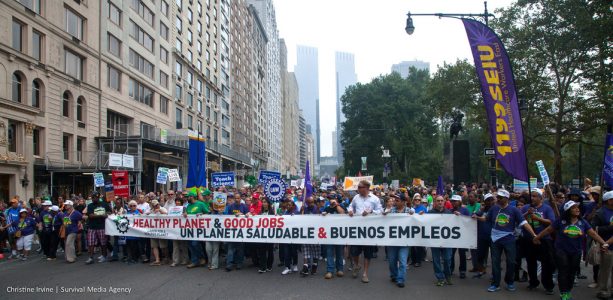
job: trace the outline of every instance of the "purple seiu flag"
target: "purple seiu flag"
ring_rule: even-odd
[[[437,195],[444,195],[445,191],[444,186],[443,179],[441,175],[439,175],[438,178],[437,187],[436,192],[437,190]]]
[[[492,144],[496,152],[496,158],[509,175],[524,182],[529,180],[522,128],[513,74],[507,52],[499,38],[491,29],[484,24],[474,20],[462,19],[472,51],[476,69],[480,82],[484,103],[486,110]]]
[[[613,134],[608,133],[606,137],[605,150],[605,154],[603,168],[603,181],[605,186],[609,187],[613,187]]]
[[[310,173],[309,160],[307,160],[306,165],[305,179],[304,188],[305,188],[304,197],[303,201],[306,201],[307,198],[312,196],[313,192],[313,188],[311,180]]]

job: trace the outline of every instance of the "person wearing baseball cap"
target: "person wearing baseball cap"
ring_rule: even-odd
[[[542,283],[547,295],[552,295],[554,286],[553,277],[553,272],[555,268],[553,241],[549,235],[544,236],[540,244],[534,244],[528,232],[524,229],[519,242],[525,254],[527,265],[529,281],[528,289],[534,290]],[[534,187],[531,192],[531,204],[524,205],[521,210],[523,216],[536,234],[541,232],[555,221],[555,215],[551,206],[544,204],[542,191]],[[541,262],[542,269],[540,283],[537,276],[537,260]]]
[[[67,200],[63,203],[65,211],[63,219],[63,224],[65,229],[64,233],[65,237],[60,236],[60,238],[65,238],[65,258],[68,263],[72,263],[76,262],[76,256],[75,243],[78,230],[78,226],[82,219],[82,214],[73,207],[74,203],[70,200]]]
[[[494,203],[494,195],[488,193],[484,195],[483,204],[478,211],[473,214],[472,217],[479,220],[477,223],[477,255],[472,257],[476,262],[475,270],[477,274],[474,275],[473,278],[481,278],[486,272],[486,265],[491,243],[491,223],[485,222],[487,213]]]
[[[420,267],[423,261],[426,254],[426,247],[418,247],[414,246],[410,247],[409,256],[410,256],[411,264],[415,267]],[[427,213],[427,207],[428,201],[426,197],[422,198],[420,193],[415,193],[413,196],[413,207],[415,214],[422,215]]]
[[[610,191],[603,194],[602,197],[603,201],[602,206],[596,213],[592,219],[592,223],[591,224],[598,234],[607,244],[613,241],[613,226],[611,221],[613,220],[613,191]],[[603,299],[611,297],[610,288],[611,273],[613,268],[613,253],[610,251],[608,252],[601,253],[600,267],[598,277],[598,284],[599,292],[597,293],[597,297]]]
[[[398,287],[403,288],[405,287],[405,278],[407,266],[407,261],[409,253],[409,247],[405,246],[388,246],[387,249],[388,260],[391,282],[395,282]],[[393,199],[394,203],[389,212],[391,214],[399,214],[408,217],[409,214],[414,214],[414,210],[406,204],[399,194],[394,193],[390,193],[390,198]],[[387,209],[383,214],[387,215]]]
[[[603,252],[602,259],[610,255],[608,249],[609,245],[598,234],[582,216],[579,207],[579,203],[570,200],[564,204],[564,210],[560,218],[556,220],[549,226],[533,238],[533,243],[538,245],[542,243],[543,239],[556,231],[556,239],[554,244],[555,250],[555,257],[558,269],[558,282],[561,299],[570,299],[572,298],[570,293],[574,285],[575,276],[578,272],[583,251],[583,242],[586,234],[600,244]],[[600,274],[606,273],[605,270],[611,271],[611,265],[604,265],[601,261],[601,270]],[[607,295],[601,290],[599,297]]]
[[[487,292],[495,292],[500,290],[501,274],[501,259],[503,251],[506,257],[506,270],[504,279],[508,290],[512,292],[516,290],[514,283],[515,260],[517,249],[514,234],[515,228],[520,227],[525,228],[531,238],[537,235],[526,221],[518,208],[509,205],[509,201],[510,193],[504,189],[499,189],[496,194],[497,199],[497,203],[490,208],[485,219],[492,226],[491,237],[492,242],[491,247],[493,280]]]
[[[16,250],[20,253],[17,258],[24,261],[28,259],[28,256],[31,249],[33,237],[36,230],[36,222],[29,214],[27,209],[23,208],[19,210],[19,218],[12,221],[12,223],[8,223],[1,229],[3,230],[9,227],[17,228],[17,231],[15,231],[14,236],[16,239]]]
[[[457,251],[459,254],[459,266],[460,278],[462,279],[466,278],[467,264],[467,249],[455,248],[452,249],[451,264],[451,274],[453,274],[455,267],[455,255]],[[451,202],[452,206],[451,211],[453,213],[457,216],[469,216],[471,215],[467,208],[462,205],[462,196],[456,194],[451,197]]]
[[[51,215],[50,208],[52,205],[51,201],[46,200],[41,204],[42,208],[36,219],[38,229],[40,232],[39,238],[44,257],[45,258],[49,257],[50,244],[52,233],[52,221],[53,217]]]

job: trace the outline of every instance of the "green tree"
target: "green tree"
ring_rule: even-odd
[[[493,21],[492,26],[504,42],[512,62],[520,102],[525,104],[524,119],[524,133],[530,161],[552,157],[553,177],[556,182],[562,183],[563,157],[566,147],[580,143],[586,143],[586,137],[603,134],[606,120],[611,120],[611,95],[606,92],[611,89],[611,43],[610,32],[612,15],[610,11],[610,1],[563,0],[520,0],[509,7],[498,11],[499,18]]]

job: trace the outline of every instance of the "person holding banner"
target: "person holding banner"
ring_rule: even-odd
[[[312,275],[316,274],[318,266],[318,260],[321,255],[321,247],[316,244],[302,244],[303,262],[303,266],[301,272],[302,276]],[[304,215],[318,214],[321,212],[315,203],[312,195],[306,199],[305,204],[301,209],[301,214]]]
[[[227,248],[226,261],[226,272],[230,272],[236,264],[237,271],[243,267],[244,257],[244,244],[239,242],[230,242],[226,244]],[[237,193],[234,195],[235,199],[234,203],[227,205],[225,213],[227,215],[233,215],[236,217],[241,217],[247,215],[249,212],[249,207],[245,204],[241,202],[241,195]]]
[[[532,239],[528,238],[528,232],[524,231],[520,239],[520,246],[525,254],[527,265],[529,281],[528,289],[534,290],[542,283],[547,295],[552,295],[554,286],[553,279],[553,273],[555,266],[553,255],[554,251],[553,245],[553,241],[549,235],[545,235],[539,244],[532,243]],[[532,204],[526,204],[521,209],[522,214],[535,233],[539,234],[555,221],[553,209],[548,205],[544,205],[542,191],[534,187],[531,192],[531,196]],[[541,274],[541,283],[537,277],[537,260],[541,262],[542,269]]]
[[[516,290],[514,283],[515,271],[516,264],[515,260],[517,251],[514,234],[515,228],[522,226],[528,232],[529,236],[534,237],[536,236],[532,228],[526,221],[518,208],[509,205],[509,201],[510,193],[502,188],[497,191],[497,203],[488,212],[486,217],[480,217],[479,220],[484,220],[488,222],[492,225],[491,238],[492,266],[493,278],[492,283],[488,289],[488,292],[495,292],[500,290],[501,274],[501,262],[502,252],[504,252],[506,257],[506,271],[504,279],[507,285],[507,290],[512,292]]]
[[[405,278],[409,253],[409,246],[389,246],[387,247],[388,262],[391,281],[395,283],[400,288],[405,288]],[[391,214],[403,214],[408,217],[409,215],[414,213],[414,210],[410,207],[406,205],[406,203],[399,194],[390,193],[390,198],[394,200],[394,205],[388,212],[387,210],[383,212],[384,215]]]
[[[344,261],[343,257],[344,247],[343,245],[324,245],[325,250],[327,267],[325,276],[323,277],[326,279],[331,279],[334,272],[336,269],[336,277],[343,277],[344,275],[343,268],[344,270]],[[325,216],[329,214],[345,214],[345,211],[342,206],[338,204],[338,199],[332,198],[330,200],[329,206],[324,209],[322,216]]]
[[[162,239],[158,239],[152,238],[150,241],[150,246],[152,250],[154,261],[149,265],[154,266],[159,266],[162,264],[160,260],[160,248],[162,253],[167,260],[168,256],[168,251],[167,244],[166,240]],[[151,208],[147,215],[158,216],[167,215],[167,210],[163,207],[161,207],[159,201],[154,198],[151,202]]]
[[[267,272],[271,272],[274,260],[274,254],[273,243],[259,243],[256,248],[256,251],[258,259],[257,259],[259,266],[258,273],[261,274]],[[271,204],[265,197],[261,202],[261,215],[268,216],[274,216],[275,212]]]
[[[491,230],[492,228],[490,222],[477,222],[477,255],[472,256],[475,262],[477,274],[472,278],[481,278],[486,272],[486,265],[487,259],[489,255],[491,243]],[[485,219],[487,217],[487,213],[492,206],[494,201],[494,197],[491,193],[487,193],[484,197],[483,207],[482,205],[479,211],[475,212],[472,216],[474,218],[481,218]]]
[[[172,256],[172,261],[171,267],[174,267],[178,265],[187,265],[189,260],[188,253],[188,241],[180,240],[172,240],[172,247],[173,251]],[[167,205],[168,215],[179,216],[183,215],[185,211],[185,207],[182,198],[174,197],[174,191],[170,190],[168,192],[169,198],[166,204]],[[172,206],[170,201],[173,201]]]
[[[279,249],[280,253],[283,253],[283,259],[285,267],[281,274],[285,275],[289,274],[293,272],[298,272],[297,264],[298,260],[297,254],[298,248],[296,244],[288,244],[279,244]],[[299,211],[296,206],[296,203],[292,200],[286,201],[281,214],[286,215],[292,216],[299,213]]]
[[[138,262],[141,250],[139,246],[139,238],[131,236],[126,236],[126,243],[128,255],[128,264],[134,264]],[[140,211],[137,207],[138,203],[134,200],[130,200],[128,204],[128,208],[125,215],[141,215]]]
[[[447,285],[452,285],[451,276],[451,257],[452,249],[448,248],[442,248],[432,247],[431,249],[433,266],[435,274],[437,280],[436,285],[440,287]],[[451,214],[452,212],[445,208],[445,198],[440,195],[435,197],[432,209],[428,211],[428,214]]]
[[[191,263],[187,265],[188,269],[206,265],[206,261],[200,241],[196,240],[191,240],[193,241],[189,241],[189,249],[191,257]],[[198,216],[207,213],[208,209],[204,203],[196,199],[196,195],[191,191],[188,195],[188,200],[189,202],[183,215],[185,218],[189,215],[193,215]]]
[[[451,256],[451,274],[453,275],[455,268],[455,253],[458,252],[459,254],[459,266],[460,278],[462,279],[466,278],[467,264],[467,249],[463,249],[453,248]],[[471,215],[467,208],[462,206],[462,196],[458,195],[453,195],[451,199],[452,207],[451,212],[459,216],[469,216]]]
[[[381,203],[379,198],[371,194],[370,193],[370,182],[366,180],[361,180],[358,185],[358,194],[353,199],[348,209],[348,216],[353,217],[355,213],[364,217],[370,214],[381,214],[383,211]],[[364,271],[361,279],[363,283],[369,283],[368,272],[370,259],[372,259],[376,248],[376,246],[364,246],[354,245],[350,247],[350,252],[353,259],[354,265],[352,273],[353,278],[357,278],[360,271],[359,258],[360,254],[364,253]]]
[[[420,267],[426,255],[426,247],[418,247],[414,246],[410,247],[410,251],[409,251],[411,263],[414,267]],[[427,213],[427,198],[422,198],[420,193],[415,193],[413,196],[413,207],[415,214],[422,215]]]

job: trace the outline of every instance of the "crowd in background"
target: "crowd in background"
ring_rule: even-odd
[[[447,185],[441,195],[436,188],[372,186],[368,181],[361,181],[357,191],[343,191],[340,185],[314,191],[313,196],[305,197],[304,190],[294,187],[288,188],[284,201],[272,202],[267,199],[262,187],[220,188],[216,190],[227,194],[227,203],[221,207],[213,203],[212,191],[192,192],[141,192],[129,198],[106,199],[96,191],[85,197],[81,195],[60,196],[54,199],[36,197],[25,201],[16,196],[7,203],[1,202],[0,248],[9,251],[9,260],[26,260],[30,258],[33,244],[38,245],[37,251],[48,261],[56,260],[60,252],[67,263],[74,263],[82,255],[86,264],[121,261],[129,264],[142,263],[154,266],[167,265],[171,267],[184,266],[190,269],[202,266],[210,270],[223,269],[228,272],[245,268],[247,259],[261,273],[272,272],[275,260],[282,274],[299,273],[303,276],[316,275],[321,262],[324,278],[343,277],[345,270],[350,271],[353,278],[361,277],[362,282],[369,283],[368,270],[372,259],[378,257],[379,247],[371,246],[306,245],[172,240],[147,238],[108,236],[105,232],[105,219],[110,215],[174,215],[179,216],[212,214],[242,216],[307,214],[311,215],[344,214],[354,217],[371,214],[403,214],[409,217],[425,214],[450,214],[478,220],[477,249],[430,248],[430,256],[424,247],[384,247],[391,281],[399,287],[404,287],[409,266],[419,268],[431,257],[436,286],[452,285],[452,277],[466,278],[469,272],[475,278],[482,278],[491,265],[489,292],[499,291],[503,279],[507,290],[515,291],[515,282],[528,282],[528,289],[537,289],[541,284],[547,294],[552,294],[557,281],[561,299],[571,299],[570,291],[577,280],[588,276],[580,273],[579,263],[584,260],[593,265],[590,288],[599,288],[598,297],[610,297],[610,279],[613,266],[613,255],[608,250],[608,245],[613,239],[613,192],[587,185],[582,189],[571,189],[551,184],[544,189],[534,189],[517,193],[485,184]],[[504,257],[507,269],[502,274],[501,261]]]

